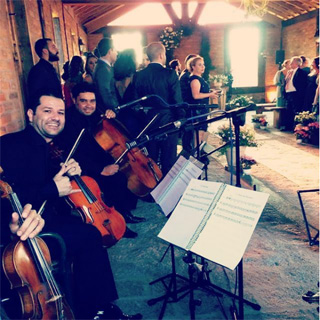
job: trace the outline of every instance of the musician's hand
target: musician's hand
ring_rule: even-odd
[[[61,169],[60,170],[55,176],[53,179],[57,187],[59,193],[59,197],[61,197],[69,195],[73,193],[80,192],[82,191],[78,189],[73,190],[72,187],[69,177],[63,175],[71,168],[68,169],[68,166],[62,165]]]
[[[108,109],[107,111],[106,109],[105,116],[107,119],[115,118],[116,116],[115,112],[112,110]]]
[[[70,176],[81,175],[82,170],[81,169],[79,163],[74,160],[75,159],[70,159],[65,165],[63,164],[60,165],[65,167],[65,172],[70,178]]]
[[[113,165],[109,165],[105,167],[104,167],[101,173],[101,175],[105,176],[109,176],[113,175],[119,171],[119,165],[115,164],[111,164]]]
[[[43,219],[39,216],[35,210],[31,210],[32,206],[30,204],[26,204],[24,208],[22,214],[22,216],[25,220],[21,226],[19,228],[19,217],[17,213],[15,211],[12,215],[12,219],[9,225],[9,227],[12,233],[15,234],[21,238],[19,239],[23,241],[28,238],[32,238],[39,234],[43,228],[45,223],[44,219]]]

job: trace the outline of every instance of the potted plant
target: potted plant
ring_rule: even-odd
[[[268,123],[266,119],[262,117],[262,118],[259,119],[260,130],[261,129],[266,130],[267,128]]]
[[[246,155],[243,155],[240,160],[242,169],[244,174],[249,175],[251,173],[251,169],[252,165],[256,164],[256,162],[253,158]]]
[[[248,126],[240,127],[240,133],[239,137],[240,147],[240,156],[244,155],[246,147],[257,147],[258,144],[255,138],[255,133],[253,129]],[[229,126],[225,124],[219,127],[217,133],[221,140],[221,144],[224,144],[230,141],[231,136],[235,147],[235,137],[234,128],[233,125],[231,131]],[[231,165],[231,156],[230,145],[226,145],[221,149],[219,150],[220,154],[225,154],[228,162],[228,167],[232,166]],[[233,161],[233,166],[235,166],[236,160],[235,152],[235,148],[233,148],[233,155],[232,153]]]
[[[301,143],[306,142],[306,143],[311,142],[314,144],[319,144],[319,124],[316,120],[316,114],[308,111],[304,111],[302,112],[301,112],[295,116],[295,121],[296,125],[294,131],[295,136],[296,134],[297,143]]]
[[[261,120],[259,119],[265,119],[266,115],[264,114],[255,114],[251,116],[253,117],[252,118],[251,120],[253,124],[254,122],[254,127],[256,128],[260,128]]]
[[[223,86],[228,84],[229,80],[227,75],[222,74],[218,74],[216,75],[210,75],[209,78],[210,84],[211,82],[216,89],[223,87],[221,86]]]
[[[229,101],[230,109],[236,108],[239,107],[244,107],[249,105],[253,103],[252,98],[245,95],[240,95]]]

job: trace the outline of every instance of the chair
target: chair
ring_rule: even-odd
[[[319,236],[319,229],[318,229],[313,226],[309,224],[306,213],[304,207],[301,195],[303,193],[319,192],[319,189],[312,189],[308,190],[298,190],[297,192],[304,220],[308,237],[310,247],[319,242],[317,240]],[[311,235],[310,228],[311,228],[317,231],[316,235],[314,237]]]

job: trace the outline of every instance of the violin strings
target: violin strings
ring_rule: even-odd
[[[42,280],[46,280],[46,281],[49,285],[52,291],[61,295],[57,286],[51,274],[51,272],[48,264],[43,255],[42,251],[38,245],[38,244],[34,237],[33,239],[27,239],[28,245],[29,243],[29,248],[34,258],[34,261],[42,278]],[[23,209],[21,204],[16,194],[17,193],[11,193],[10,196],[10,201],[12,205],[14,211],[18,213],[19,215],[19,221],[21,225],[24,221],[22,214]],[[50,278],[48,278],[48,277],[48,272],[50,276]]]

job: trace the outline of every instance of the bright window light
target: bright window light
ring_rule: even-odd
[[[231,29],[229,34],[228,49],[230,60],[231,68],[231,72],[234,78],[233,87],[251,87],[258,86],[258,58],[259,54],[260,32],[259,27],[240,27]]]
[[[198,4],[196,1],[192,1],[188,3],[188,14],[190,18],[192,17]]]
[[[146,3],[127,13],[107,25],[112,26],[143,26],[148,25],[146,26],[153,25],[170,25],[173,23],[164,8],[161,3]]]
[[[172,5],[172,7],[176,14],[179,19],[181,19],[182,15],[181,7],[181,3],[179,2],[173,2]]]
[[[251,21],[261,21],[261,19],[257,17],[252,16],[246,17],[245,11],[237,8],[236,7],[225,2],[208,2],[205,6],[203,11],[199,19],[199,25],[213,24],[220,23],[231,23]]]
[[[140,32],[125,32],[127,33],[122,32],[122,33],[113,34],[112,37],[115,49],[118,51],[122,51],[126,49],[134,49],[136,56],[137,62],[138,64],[142,62],[142,49],[143,51],[142,42],[142,36]]]

